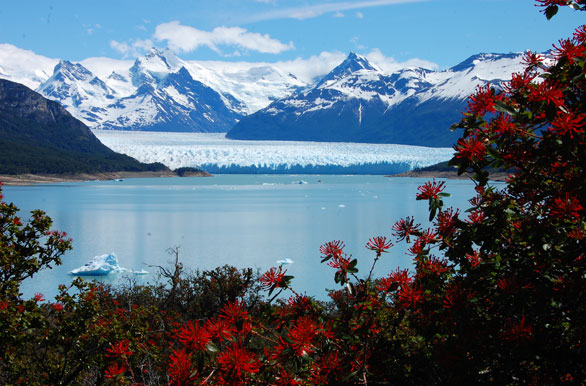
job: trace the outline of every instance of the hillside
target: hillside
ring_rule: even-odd
[[[143,164],[128,156],[116,153],[101,143],[85,125],[74,117],[59,104],[47,99],[23,85],[6,80],[0,79],[0,174],[46,173],[50,174],[63,173],[90,173],[124,171],[152,171],[167,170],[163,164]]]

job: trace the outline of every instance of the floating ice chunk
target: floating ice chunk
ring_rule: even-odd
[[[113,272],[129,272],[129,270],[125,268],[120,267],[117,257],[114,253],[104,254],[106,255],[96,256],[93,258],[83,266],[72,270],[70,274],[74,275],[83,276],[104,276],[109,274]]]
[[[284,258],[286,259],[278,260],[276,262],[281,265],[285,265],[294,263],[294,261],[289,258]]]
[[[345,208],[345,205],[343,204],[338,205],[339,208]]]

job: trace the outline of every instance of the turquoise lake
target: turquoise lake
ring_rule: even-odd
[[[209,269],[226,264],[238,267],[254,267],[262,271],[277,265],[276,261],[287,258],[295,262],[286,266],[289,274],[294,275],[293,284],[296,290],[323,299],[327,296],[324,288],[336,288],[333,278],[334,269],[320,263],[319,246],[328,241],[341,240],[346,244],[345,251],[359,259],[360,274],[366,275],[374,255],[364,247],[371,236],[392,236],[392,225],[402,217],[415,216],[418,223],[427,224],[427,202],[415,201],[417,187],[428,179],[356,175],[346,176],[318,175],[217,175],[209,178],[170,178],[136,179],[3,187],[5,201],[15,203],[21,210],[21,217],[26,220],[28,211],[39,207],[53,219],[55,229],[66,231],[73,240],[74,249],[63,256],[63,265],[41,272],[21,286],[24,296],[29,297],[38,291],[49,298],[56,294],[58,284],[71,282],[69,271],[83,265],[94,256],[114,252],[118,257],[120,266],[135,270],[146,269],[150,275],[137,277],[139,282],[153,280],[157,270],[144,264],[166,265],[172,257],[166,251],[171,247],[179,246],[181,262],[188,268]],[[473,194],[473,182],[466,180],[448,180],[446,191],[453,195],[445,200],[446,205],[466,209]],[[376,272],[380,276],[397,267],[411,267],[411,258],[405,255],[407,246],[403,243],[396,246],[380,260]],[[124,279],[122,274],[106,279],[113,284]]]

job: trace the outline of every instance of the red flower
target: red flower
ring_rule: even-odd
[[[370,238],[366,246],[367,249],[374,251],[376,251],[377,255],[378,256],[379,256],[393,246],[393,244],[391,241],[387,241],[386,237],[381,236]]]
[[[549,129],[555,133],[560,135],[564,135],[569,134],[572,139],[574,134],[584,133],[584,114],[576,114],[570,111],[566,113],[562,111],[558,111],[556,118],[552,122],[553,127]]]
[[[286,288],[287,284],[285,278],[286,269],[284,272],[281,266],[276,269],[272,266],[269,271],[265,272],[260,278],[260,281],[265,289],[278,288]]]
[[[456,223],[458,219],[459,209],[454,212],[452,208],[449,209],[442,211],[438,214],[437,221],[437,226],[438,232],[441,236],[445,237],[449,236],[453,233],[455,229]]]
[[[515,278],[511,277],[506,277],[508,278],[499,279],[497,282],[497,287],[502,291],[508,294],[513,294],[519,291],[521,287],[518,283]]]
[[[320,253],[322,254],[322,258],[330,258],[335,256],[339,256],[343,253],[343,249],[345,246],[343,242],[338,240],[328,242],[320,247]]]
[[[523,341],[528,341],[532,339],[533,331],[533,327],[529,325],[526,325],[525,315],[523,315],[518,323],[513,322],[510,320],[508,321],[508,325],[504,332],[500,333],[500,337],[507,341],[514,341],[518,342]]]
[[[472,267],[476,267],[479,266],[482,261],[481,255],[480,251],[474,251],[472,255],[470,254],[466,254],[465,256],[468,261],[469,261]]]
[[[284,370],[282,369],[280,370],[280,374],[276,379],[276,385],[279,386],[294,386],[301,385],[301,382],[297,381],[294,376],[291,375]]]
[[[132,351],[129,350],[129,341],[125,339],[125,340],[120,341],[115,344],[110,343],[110,347],[105,350],[109,353],[107,353],[106,356],[111,357],[128,356],[132,355]]]
[[[220,315],[220,318],[225,319],[231,321],[236,321],[242,319],[246,319],[248,315],[247,311],[243,307],[241,303],[237,299],[233,302],[229,302],[223,307],[221,311],[223,315]]]
[[[583,240],[586,235],[584,229],[573,228],[569,233],[568,231],[568,236],[576,240]]]
[[[205,324],[206,331],[208,332],[211,338],[221,340],[230,340],[236,334],[236,330],[234,326],[228,320],[219,318],[213,318],[207,320]]]
[[[418,200],[422,200],[437,199],[440,197],[438,196],[445,188],[445,183],[446,182],[442,181],[437,184],[434,178],[433,182],[428,181],[422,186],[418,186],[419,193],[417,193],[416,198]]]
[[[121,365],[117,363],[111,363],[105,372],[105,377],[108,378],[115,378],[125,373],[128,369],[128,368],[125,364]]]
[[[487,151],[485,144],[479,139],[475,136],[471,136],[466,138],[460,138],[454,148],[456,151],[455,158],[463,158],[467,159],[471,161],[482,159],[485,155]]]
[[[474,115],[483,115],[490,112],[495,112],[495,101],[501,98],[496,95],[494,89],[491,89],[489,85],[483,86],[478,86],[475,94],[471,95],[468,102],[467,112],[468,112]]]
[[[562,219],[566,219],[572,222],[576,222],[580,221],[580,216],[579,212],[583,210],[583,208],[580,203],[575,197],[570,195],[567,193],[562,197],[556,197],[552,206],[551,210],[551,214],[555,217]]]
[[[420,232],[419,224],[414,225],[414,219],[411,217],[407,217],[404,219],[402,219],[395,223],[392,228],[396,232],[392,234],[397,237],[399,242],[405,239],[409,243],[409,236],[417,234]]]
[[[431,258],[425,261],[421,265],[421,267],[424,272],[433,274],[434,275],[439,275],[445,273],[449,271],[449,267],[447,265],[447,260],[441,260],[433,256]]]
[[[41,293],[35,293],[34,296],[34,300],[37,302],[41,302],[45,300],[44,295]]]
[[[55,304],[51,304],[51,306],[54,310],[58,312],[63,310],[64,307],[63,306],[61,303],[53,303]]]
[[[524,92],[531,84],[537,75],[538,74],[527,72],[522,73],[513,73],[511,77],[511,81],[505,84],[504,88],[506,92],[511,93],[519,92]],[[541,63],[541,58],[539,57],[537,62]]]
[[[578,27],[574,33],[573,35],[578,44],[585,44],[586,42],[586,25],[581,25],[583,26]]]
[[[584,56],[584,47],[575,44],[569,39],[559,41],[560,47],[554,46],[554,56],[558,61],[562,59],[566,59],[570,64],[574,64],[574,59]]]
[[[204,351],[210,339],[210,334],[204,327],[200,326],[198,321],[192,321],[187,323],[181,327],[177,334],[178,340],[182,343],[190,350],[195,350]]]
[[[412,255],[413,256],[418,256],[424,251],[426,244],[423,238],[419,237],[415,242],[408,250],[408,254]]]
[[[257,373],[261,365],[259,361],[256,359],[255,355],[244,348],[235,343],[230,346],[218,356],[218,363],[221,365],[222,379],[241,380],[246,373],[250,374]]]
[[[563,87],[557,83],[548,81],[543,81],[535,87],[531,88],[529,96],[529,100],[533,102],[542,103],[550,103],[557,107],[563,106],[564,102]]]
[[[177,350],[174,350],[169,358],[169,366],[168,373],[170,380],[170,384],[174,384],[178,386],[182,386],[187,385],[196,378],[194,373],[191,370],[191,353],[188,354],[183,348],[181,351]]]
[[[510,116],[503,114],[499,114],[491,123],[494,132],[500,136],[507,135],[513,135],[518,129],[515,123],[513,123]]]
[[[473,224],[478,224],[482,222],[485,218],[485,215],[483,210],[482,209],[478,209],[473,211],[469,214],[469,218],[467,221],[468,223]]]
[[[318,335],[321,327],[314,319],[309,316],[303,316],[296,320],[294,326],[289,331],[289,336],[292,341],[292,348],[294,349],[297,356],[301,356],[309,354],[314,350],[314,346],[312,342]]]
[[[398,295],[398,300],[401,306],[405,308],[415,308],[423,299],[423,291],[414,284],[407,285],[403,285]]]

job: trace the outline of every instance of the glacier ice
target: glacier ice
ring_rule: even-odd
[[[386,144],[349,143],[291,141],[251,141],[226,139],[222,133],[176,133],[93,130],[94,134],[107,146],[115,151],[126,154],[142,162],[160,162],[172,169],[183,167],[197,167],[214,174],[229,173],[258,174],[396,174],[452,159],[454,149]]]

